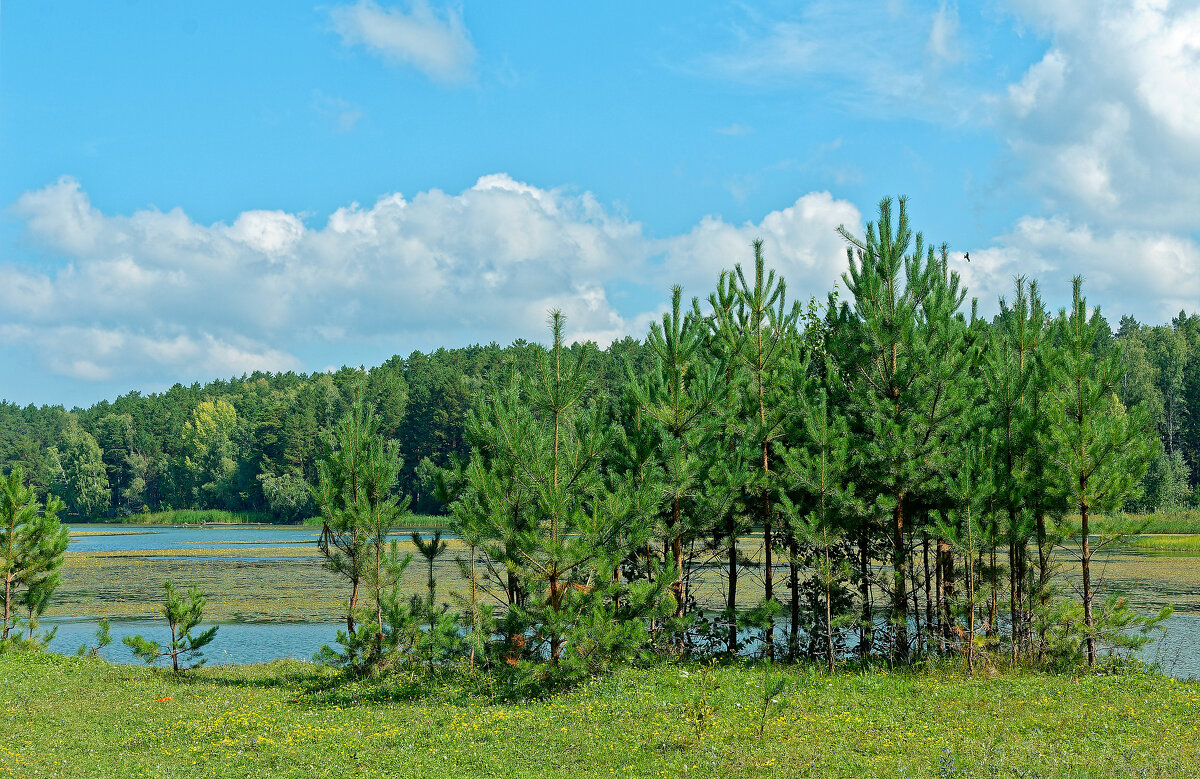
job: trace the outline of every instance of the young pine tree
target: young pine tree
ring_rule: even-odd
[[[830,408],[825,392],[818,389],[816,400],[810,400],[804,417],[805,429],[804,445],[781,450],[785,473],[800,485],[805,495],[804,503],[796,505],[784,496],[784,505],[796,531],[817,553],[816,569],[818,581],[823,591],[825,650],[829,673],[833,673],[836,658],[832,601],[832,589],[840,582],[849,578],[848,561],[836,561],[832,553],[842,539],[842,520],[847,513],[855,513],[854,485],[850,480],[850,438],[845,419]],[[796,626],[793,626],[788,655],[794,657],[797,650]]]
[[[123,643],[130,647],[134,655],[148,664],[152,664],[165,657],[170,657],[173,672],[177,674],[184,670],[201,666],[206,662],[201,650],[215,638],[218,628],[214,626],[195,635],[191,632],[200,624],[205,603],[204,596],[193,583],[184,597],[169,580],[164,583],[165,594],[163,613],[169,625],[171,637],[166,648],[161,648],[158,642],[148,641],[139,634],[123,638]]]
[[[652,323],[647,343],[651,356],[651,370],[637,376],[631,364],[627,363],[627,384],[647,429],[626,431],[626,436],[646,438],[647,457],[630,456],[632,470],[645,470],[651,461],[658,476],[654,483],[661,500],[657,513],[665,554],[677,574],[671,586],[675,601],[674,617],[683,617],[685,608],[685,582],[684,545],[701,531],[703,485],[708,469],[705,454],[711,444],[720,417],[714,410],[727,396],[722,366],[715,364],[705,346],[706,322],[695,313],[681,314],[682,289],[677,286],[672,289],[672,309],[658,322]],[[635,443],[626,449],[643,450]]]
[[[743,453],[750,456],[745,464],[747,493],[744,504],[763,529],[763,566],[764,602],[769,612],[776,600],[774,589],[774,553],[776,541],[774,534],[779,512],[777,464],[773,446],[783,435],[788,406],[782,380],[787,371],[788,346],[797,339],[796,325],[800,312],[799,305],[788,306],[785,281],[766,269],[762,241],[757,239],[754,243],[754,277],[749,281],[740,263],[731,274],[723,274],[718,299],[727,299],[732,290],[732,305],[714,306],[717,330],[735,344],[730,351],[735,368],[733,376],[737,400],[733,407],[733,424],[737,426],[743,442]],[[763,639],[769,656],[774,656],[773,621],[768,615]],[[735,591],[731,580],[730,591]],[[730,558],[736,560],[736,551]]]
[[[887,508],[892,577],[890,618],[894,634],[894,655],[898,661],[908,661],[910,648],[908,625],[908,538],[911,518],[905,510],[919,503],[947,469],[963,410],[971,401],[967,380],[973,368],[967,326],[958,311],[965,297],[956,272],[949,271],[946,246],[937,252],[909,228],[906,199],[900,198],[898,218],[893,226],[891,199],[880,202],[878,224],[869,224],[864,241],[840,231],[852,246],[847,251],[850,269],[843,277],[854,303],[842,311],[831,335],[831,353],[848,390],[851,422],[868,481],[860,485],[868,503]]]
[[[398,606],[391,601],[408,560],[398,557],[394,542],[389,544],[388,538],[408,513],[408,498],[398,496],[394,489],[401,466],[400,452],[394,442],[385,442],[378,433],[371,407],[362,400],[361,391],[356,391],[350,410],[336,428],[329,454],[318,465],[318,485],[312,489],[313,500],[321,512],[323,523],[319,546],[328,568],[348,580],[351,590],[347,608],[345,640],[339,638],[355,656],[363,652],[368,665],[374,665],[382,659],[385,640],[385,613],[396,613]],[[361,609],[359,601],[362,587],[367,587],[370,601],[367,613],[373,625],[357,625],[356,620]]]
[[[1033,394],[1038,388],[1037,379],[1041,370],[1038,357],[1046,328],[1046,314],[1035,284],[1026,285],[1025,279],[1018,276],[1012,306],[1001,297],[1000,313],[983,352],[981,369],[988,423],[994,432],[997,446],[995,484],[996,505],[1003,512],[1004,536],[1008,550],[1011,656],[1014,662],[1028,636],[1024,630],[1027,620],[1025,587],[1028,580],[1027,552],[1029,541],[1037,532],[1036,517],[1029,505],[1040,497],[1030,494],[1039,484],[1031,477],[1037,428]]]
[[[69,538],[68,530],[59,522],[58,515],[65,505],[57,497],[49,496],[44,507],[38,501],[32,488],[26,484],[24,470],[15,466],[8,475],[0,475],[0,574],[3,578],[3,622],[0,626],[0,641],[7,641],[18,622],[18,610],[22,606],[34,616],[44,608],[58,581],[58,570],[62,565]]]
[[[1124,410],[1115,393],[1121,372],[1116,352],[1103,353],[1098,344],[1103,325],[1098,308],[1089,313],[1081,291],[1082,279],[1074,278],[1072,309],[1061,311],[1055,325],[1056,345],[1050,357],[1049,375],[1051,391],[1047,399],[1048,426],[1042,433],[1054,484],[1059,494],[1077,508],[1080,520],[1082,599],[1084,628],[1087,635],[1087,664],[1095,666],[1097,654],[1093,608],[1094,592],[1091,576],[1090,514],[1093,509],[1114,510],[1135,493],[1146,472],[1153,452],[1149,421],[1140,407]]]

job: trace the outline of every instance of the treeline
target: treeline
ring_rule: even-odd
[[[331,374],[260,373],[146,395],[135,392],[82,409],[24,406],[0,401],[0,465],[6,473],[21,464],[42,500],[51,491],[67,503],[65,515],[86,518],[116,518],[169,509],[218,509],[267,513],[285,521],[314,513],[303,484],[316,480],[316,465],[332,427],[349,406],[351,389],[362,377],[362,370],[344,368]],[[506,347],[493,344],[394,357],[366,373],[367,399],[376,407],[383,433],[400,443],[403,463],[398,485],[418,513],[438,513],[443,508],[428,492],[416,469],[422,458],[444,466],[451,454],[467,455],[466,415],[479,391],[499,375],[530,368],[538,348],[521,340]],[[1116,393],[1125,407],[1140,406],[1152,417],[1160,445],[1139,493],[1125,505],[1131,511],[1148,512],[1194,505],[1200,478],[1200,315],[1180,313],[1167,325],[1144,325],[1124,315],[1114,334],[1102,316],[1097,349],[1118,353],[1122,370]],[[626,359],[641,369],[648,356],[646,343],[625,337],[597,354],[607,396],[618,397]]]
[[[330,374],[257,373],[226,381],[174,386],[165,392],[146,395],[135,392],[82,409],[0,403],[0,467],[6,473],[21,465],[42,500],[50,492],[65,500],[64,519],[136,517],[141,512],[186,509],[218,509],[269,514],[282,521],[293,521],[314,514],[306,484],[316,481],[316,462],[324,456],[331,430],[348,409],[353,388],[363,382],[367,400],[374,406],[383,434],[400,443],[404,463],[397,487],[420,513],[437,513],[443,508],[425,490],[416,468],[424,458],[443,466],[451,454],[466,455],[465,416],[477,393],[495,377],[529,366],[539,348],[519,340],[506,347],[493,344],[395,357],[368,371],[346,367]],[[615,392],[626,358],[640,365],[645,346],[627,337],[611,344],[602,354],[602,371]]]

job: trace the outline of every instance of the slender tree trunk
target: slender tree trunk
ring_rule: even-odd
[[[736,614],[738,573],[737,566],[737,547],[736,522],[732,512],[727,518],[726,529],[729,543],[728,560],[728,589],[727,608],[729,621],[728,650],[731,655],[736,654],[738,643],[737,628],[738,622]]]
[[[674,614],[676,618],[680,617],[684,614],[683,575],[683,564],[682,539],[679,528],[681,519],[681,502],[679,497],[674,497],[671,526],[671,547],[672,557],[676,571],[676,579],[672,586],[672,592],[676,600],[676,606]]]
[[[936,542],[934,557],[935,592],[938,632],[938,640],[939,652],[946,653],[947,628],[945,594],[945,584],[943,575],[944,563],[942,547],[945,543],[940,537]]]
[[[5,577],[4,614],[4,622],[2,636],[3,639],[7,640],[10,632],[12,609],[14,573],[8,572]]]
[[[931,577],[929,551],[930,547],[928,534],[922,531],[922,546],[925,602],[926,630],[931,639],[927,643],[927,651],[933,652],[932,637],[938,634],[934,613],[931,585]]]
[[[1079,505],[1081,519],[1082,545],[1082,570],[1083,592],[1084,623],[1088,632],[1087,641],[1087,657],[1089,666],[1095,666],[1097,661],[1095,639],[1091,632],[1094,624],[1092,604],[1093,594],[1091,589],[1090,568],[1089,513],[1090,507],[1085,501]],[[1081,493],[1086,489],[1086,479],[1081,479]]]
[[[861,530],[859,537],[859,554],[860,580],[859,584],[862,612],[858,652],[861,657],[865,657],[871,652],[872,635],[872,608],[871,610],[869,538],[865,525]]]
[[[1036,516],[1036,528],[1038,551],[1038,569],[1037,598],[1039,606],[1045,606],[1048,600],[1048,567],[1047,532],[1044,514],[1039,505]],[[1038,658],[1042,659],[1045,643],[1045,633],[1043,629],[1038,638]]]
[[[1010,533],[1008,553],[1009,560],[1010,610],[1010,653],[1011,661],[1015,664],[1018,652],[1019,636],[1018,596],[1016,548],[1016,509],[1009,507],[1009,521]]]
[[[825,601],[828,667],[829,672],[832,676],[834,669],[834,645],[832,629],[831,608],[831,593],[832,571],[829,554],[829,547],[827,533],[823,526],[823,550],[825,565]]]
[[[351,636],[355,631],[355,625],[354,612],[357,606],[357,602],[360,583],[357,577],[352,580],[352,590],[347,617],[347,631]]]
[[[473,542],[470,546],[471,562],[471,619],[472,641],[469,657],[469,669],[473,674],[475,658],[475,645],[477,641],[478,619],[477,585],[476,562],[476,546]]]
[[[773,584],[773,542],[769,492],[765,489],[762,494],[762,507],[764,522],[764,562],[765,568],[764,585],[765,589],[764,598],[768,602],[774,599]],[[774,621],[772,617],[768,622],[765,632],[765,639],[767,643],[767,658],[774,660]],[[764,472],[767,472],[767,450],[764,444],[763,453]]]
[[[917,576],[917,567],[914,555],[910,555],[906,552],[910,568],[910,580],[912,595],[913,614],[915,637],[915,646],[918,657],[924,652],[923,635],[920,608],[920,589]],[[909,547],[915,551],[915,544],[910,531],[909,538]]]
[[[938,539],[938,552],[941,574],[941,597],[942,611],[941,620],[944,640],[953,646],[955,622],[951,609],[951,602],[954,598],[955,584],[954,555],[949,543],[944,539]]]
[[[789,571],[790,609],[790,617],[788,647],[788,662],[796,662],[799,650],[799,639],[798,635],[800,611],[799,594],[799,565],[797,561],[798,553],[798,545],[793,533],[789,545],[790,552]]]
[[[968,632],[966,638],[966,643],[968,671],[968,676],[973,676],[974,666],[975,604],[975,575],[972,556],[969,551],[973,544],[970,509],[968,503],[967,514],[968,550],[966,557],[967,566],[968,610]],[[979,557],[982,559],[982,549]]]
[[[893,512],[892,542],[893,546],[893,572],[894,588],[891,613],[895,635],[894,655],[897,663],[907,663],[909,656],[907,614],[906,567],[907,565],[904,530],[903,493],[896,497],[896,505]]]

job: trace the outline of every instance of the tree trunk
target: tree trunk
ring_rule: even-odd
[[[1016,509],[1009,507],[1009,521],[1010,533],[1008,554],[1009,560],[1010,610],[1010,651],[1011,661],[1015,664],[1017,658],[1019,641],[1018,594],[1016,548]]]
[[[728,560],[728,588],[727,609],[729,621],[728,650],[731,655],[736,654],[738,642],[736,608],[737,599],[736,594],[738,572],[737,568],[737,545],[736,526],[734,517],[731,513],[727,519],[726,527],[729,545]]]
[[[859,535],[860,596],[862,604],[862,613],[858,651],[860,657],[865,657],[871,652],[872,616],[869,572],[869,537],[865,525]]]
[[[896,504],[893,514],[892,540],[893,546],[893,571],[894,589],[892,601],[891,617],[895,632],[895,641],[894,653],[897,663],[906,663],[909,658],[907,610],[906,567],[907,562],[905,545],[903,503],[903,494],[896,496]]]
[[[550,605],[553,611],[557,614],[561,609],[561,591],[559,585],[559,578],[557,568],[552,567],[549,579]],[[556,629],[551,635],[551,662],[556,665],[559,660],[562,648],[562,643],[561,638]]]
[[[1081,519],[1082,545],[1082,570],[1084,623],[1088,632],[1087,641],[1087,657],[1089,666],[1095,667],[1097,661],[1095,638],[1091,633],[1093,626],[1092,592],[1090,574],[1089,514],[1089,505],[1085,501],[1079,505]],[[1081,493],[1086,487],[1086,480],[1081,479]]]
[[[998,571],[996,547],[994,541],[990,549],[990,589],[988,635],[992,637],[998,636],[998,584]]]
[[[352,580],[352,591],[347,616],[347,633],[352,636],[355,631],[355,625],[354,612],[357,606],[358,593],[360,584],[359,580],[356,578]]]
[[[798,553],[798,545],[793,533],[789,546],[791,555],[789,566],[790,616],[788,647],[788,662],[795,662],[797,658],[799,649],[799,640],[798,635],[800,611],[799,594],[799,566],[797,561]]]
[[[764,585],[765,589],[764,598],[767,603],[774,599],[773,586],[773,544],[769,492],[764,490],[762,494],[762,506],[764,525],[764,562],[765,568]],[[768,621],[764,636],[767,644],[767,658],[774,660],[774,622],[772,617]],[[763,458],[764,472],[767,472],[767,450],[765,445],[763,451]]]
[[[951,609],[951,602],[954,596],[954,588],[955,576],[953,552],[948,542],[944,539],[938,539],[937,543],[940,575],[939,594],[942,610],[940,618],[944,641],[953,646],[955,622]]]
[[[829,672],[832,676],[834,670],[834,645],[832,631],[831,608],[831,592],[832,570],[830,566],[828,538],[824,538],[823,548],[825,563],[825,601],[828,665]]]
[[[926,630],[928,635],[932,637],[937,634],[931,589],[931,577],[929,557],[930,544],[928,535],[923,530],[922,537],[922,546],[925,602]],[[932,640],[927,642],[927,650],[932,652]]]
[[[913,556],[906,554],[910,568],[910,582],[911,586],[915,637],[915,646],[918,657],[923,653],[924,649],[919,596],[920,598],[920,589],[917,574],[917,565]],[[915,551],[915,545],[910,531],[909,540],[909,546]]]
[[[14,576],[12,572],[8,572],[5,577],[4,612],[4,620],[2,636],[4,640],[8,640],[10,630],[13,588],[13,582]]]
[[[672,591],[676,601],[674,616],[678,618],[682,616],[684,612],[683,577],[683,565],[682,540],[679,528],[681,517],[681,505],[680,497],[675,497],[673,504],[671,527],[671,551],[676,571],[676,579],[672,586]]]

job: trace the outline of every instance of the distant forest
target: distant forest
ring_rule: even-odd
[[[0,403],[0,467],[5,472],[21,465],[42,497],[51,492],[63,498],[71,515],[80,518],[130,517],[145,511],[198,508],[268,513],[285,522],[314,514],[306,484],[316,482],[316,463],[324,455],[331,429],[348,411],[355,386],[362,385],[384,436],[399,442],[404,462],[398,486],[418,513],[441,513],[445,508],[433,497],[421,461],[444,467],[453,455],[466,459],[471,448],[465,430],[468,414],[483,390],[515,371],[527,374],[544,348],[521,340],[503,348],[496,343],[397,356],[372,369],[344,368],[332,373],[255,373],[227,380],[173,386],[166,392],[143,395],[136,391],[85,409]],[[1181,312],[1167,325],[1145,325],[1128,316],[1121,317],[1115,332],[1106,320],[1098,351],[1117,350],[1122,368],[1118,397],[1126,408],[1142,405],[1155,420],[1161,448],[1142,485],[1141,497],[1126,509],[1145,512],[1195,503],[1200,475],[1200,315]],[[593,353],[603,395],[615,406],[626,383],[626,362],[638,376],[651,358],[646,342],[627,337]]]
[[[136,391],[85,409],[0,403],[0,468],[6,473],[21,465],[42,498],[49,492],[60,495],[72,515],[82,518],[129,517],[142,512],[191,508],[270,513],[282,521],[297,520],[314,513],[306,485],[317,481],[316,463],[325,455],[330,432],[349,409],[354,389],[361,384],[365,400],[373,405],[381,434],[400,443],[404,462],[398,486],[418,513],[438,513],[445,509],[426,490],[417,467],[424,458],[444,466],[452,453],[465,458],[470,450],[464,435],[467,413],[489,382],[533,366],[542,347],[519,340],[506,347],[490,344],[394,357],[372,369],[344,368],[332,373],[256,373],[205,384],[175,385],[165,392],[143,395]],[[636,368],[647,358],[644,343],[627,337],[599,352],[600,372],[611,396],[624,381],[626,359]]]

